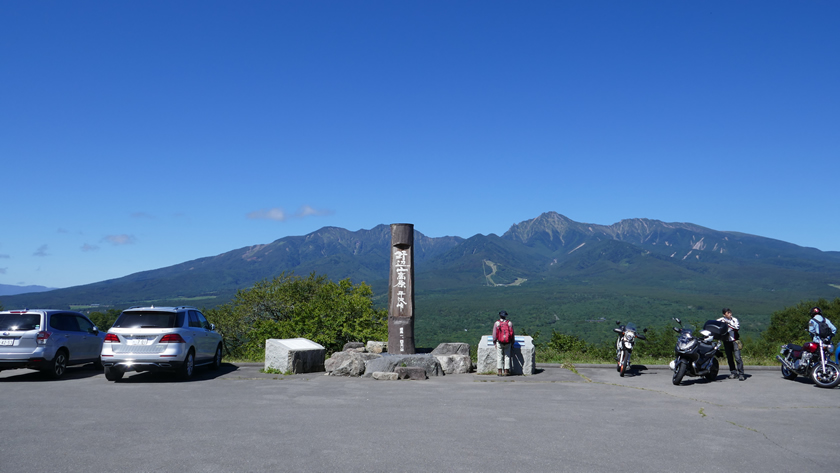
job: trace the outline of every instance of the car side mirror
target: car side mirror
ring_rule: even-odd
[[[89,328],[89,333],[96,335],[98,335],[99,331],[98,327],[95,326],[90,329]]]
[[[210,329],[211,331],[215,331],[215,324],[210,323],[212,324],[210,324]]]

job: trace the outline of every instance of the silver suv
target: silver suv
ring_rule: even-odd
[[[101,358],[106,379],[110,381],[119,381],[127,371],[169,371],[178,373],[183,380],[192,376],[196,366],[209,365],[211,369],[219,369],[222,359],[222,336],[215,331],[215,327],[207,321],[203,314],[194,307],[153,307],[133,307],[122,312],[106,335],[101,350]]]
[[[64,375],[68,365],[94,363],[101,368],[99,355],[103,344],[104,334],[82,313],[61,310],[35,309],[0,311],[0,370],[22,368],[40,370],[52,378],[57,379]]]

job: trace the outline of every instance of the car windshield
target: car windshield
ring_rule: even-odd
[[[0,314],[0,330],[5,331],[23,331],[34,330],[40,326],[40,314]]]
[[[138,312],[125,312],[121,314],[112,327],[125,328],[171,328],[183,326],[183,316],[179,317],[177,313],[167,312],[136,311]]]

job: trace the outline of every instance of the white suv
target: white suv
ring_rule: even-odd
[[[203,314],[194,307],[152,307],[133,307],[122,312],[106,335],[101,349],[101,360],[106,378],[110,381],[120,380],[126,371],[169,371],[178,373],[183,380],[191,377],[196,366],[209,365],[211,369],[219,369],[222,359],[222,336],[215,331],[215,327],[207,321]]]
[[[99,364],[99,356],[105,335],[83,314],[64,310],[35,309],[0,311],[0,370],[22,368],[40,370],[52,378],[61,378],[65,373],[67,366],[90,363]]]

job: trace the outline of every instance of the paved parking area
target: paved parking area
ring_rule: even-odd
[[[395,471],[780,471],[835,469],[840,464],[838,415],[840,391],[819,389],[804,380],[785,381],[776,368],[747,368],[747,381],[686,379],[681,386],[672,386],[670,371],[651,367],[621,378],[612,367],[577,366],[575,370],[541,364],[536,376],[503,378],[483,375],[453,375],[420,381],[383,381],[329,377],[322,373],[288,376],[259,373],[260,364],[225,364],[219,372],[199,370],[195,379],[184,383],[166,375],[128,374],[121,383],[107,382],[101,373],[88,367],[71,368],[66,379],[47,382],[38,373],[22,370],[0,372],[0,470],[20,472],[51,471],[310,471],[390,472]]]

